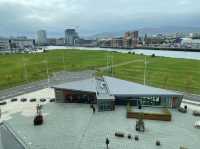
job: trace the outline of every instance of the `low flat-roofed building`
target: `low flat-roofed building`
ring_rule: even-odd
[[[1,38],[0,36],[0,50],[10,50],[10,40],[6,38]]]
[[[140,105],[145,106],[166,107],[173,108],[178,108],[182,102],[183,94],[173,91],[157,88],[136,83],[115,78],[106,76],[100,78],[94,78],[78,81],[63,84],[52,87],[55,88],[55,94],[57,102],[63,102],[86,103],[92,103],[96,104],[97,103],[99,111],[114,110],[114,105],[124,105],[131,104],[132,106],[136,106]]]

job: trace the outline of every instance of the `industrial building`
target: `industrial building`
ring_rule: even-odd
[[[133,106],[137,106],[139,105],[144,106],[163,107],[174,108],[178,108],[182,102],[183,94],[158,88],[147,86],[136,83],[123,80],[112,77],[104,76],[100,78],[92,78],[84,80],[67,83],[61,84],[62,85],[52,86],[55,90],[55,96],[57,102],[76,103],[84,103],[97,104],[98,110],[103,111],[114,110],[116,105],[127,105],[128,103]]]
[[[65,32],[65,45],[70,46],[74,46],[79,38],[78,34],[75,29],[66,29]]]

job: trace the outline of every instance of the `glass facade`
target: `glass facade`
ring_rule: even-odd
[[[114,101],[105,99],[104,101],[104,99],[100,99],[99,101],[98,99],[98,107],[99,111],[110,111],[114,110]]]
[[[140,104],[142,105],[153,106],[160,106],[161,104],[161,98],[159,97],[142,97],[138,100],[140,100]]]

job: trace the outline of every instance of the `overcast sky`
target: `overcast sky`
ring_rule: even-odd
[[[200,0],[0,0],[0,36],[11,35],[33,35],[39,29],[46,29],[50,35],[55,35],[62,36],[65,28],[72,26],[79,26],[79,32],[84,35],[106,32],[114,32],[120,30],[131,30],[139,28],[147,27],[170,26],[187,26],[200,27]]]

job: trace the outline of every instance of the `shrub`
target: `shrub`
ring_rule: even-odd
[[[139,136],[137,135],[136,134],[134,138],[137,142],[139,140]]]
[[[8,103],[5,101],[1,102],[0,101],[0,105],[6,105]]]
[[[47,100],[43,98],[39,100],[41,101],[39,102],[45,102]]]
[[[28,100],[26,98],[22,98],[21,101],[22,102],[26,102]]]
[[[124,133],[118,132],[116,132],[115,135],[117,137],[124,137]]]
[[[12,100],[11,98],[11,102],[14,102],[18,100],[17,98],[13,98]]]
[[[160,146],[161,144],[159,140],[156,141],[156,146]]]
[[[154,53],[150,56],[152,57],[156,57]]]
[[[30,102],[36,102],[36,100],[37,99],[34,98],[30,99]]]
[[[128,139],[130,139],[132,138],[131,134],[128,134],[127,138],[128,136]]]

